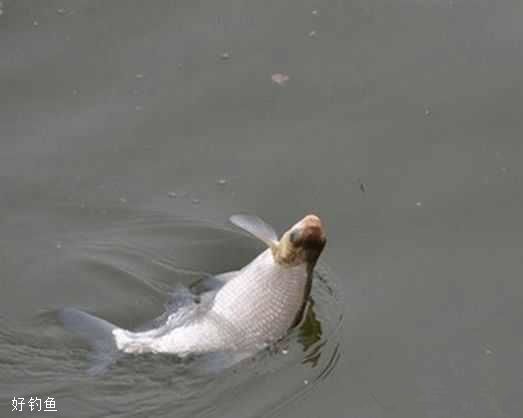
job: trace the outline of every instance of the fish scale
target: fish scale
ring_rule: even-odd
[[[223,286],[217,294],[209,311],[202,317],[189,324],[175,329],[161,337],[151,340],[150,333],[134,333],[120,334],[116,332],[117,343],[123,347],[131,342],[126,351],[141,352],[147,351],[176,353],[180,355],[191,353],[214,351],[241,350],[249,351],[282,336],[292,324],[293,320],[301,305],[307,274],[305,265],[290,267],[282,266],[274,262],[271,251],[267,249],[249,265],[242,269],[238,275]]]

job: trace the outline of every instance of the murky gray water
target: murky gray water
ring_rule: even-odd
[[[12,416],[12,397],[55,397],[58,416],[235,417],[518,417],[521,413],[523,334],[522,226],[523,192],[523,7],[521,1],[248,1],[83,1],[2,1],[0,23],[0,416]],[[241,267],[260,251],[258,244],[226,226],[228,215],[240,212],[257,213],[281,231],[309,212],[321,215],[330,238],[312,291],[315,304],[307,322],[275,350],[223,371],[213,368],[220,359],[180,361],[168,356],[125,357],[102,376],[88,376],[89,349],[59,326],[52,313],[64,306],[78,306],[128,328],[137,326],[161,313],[170,291],[204,276]],[[41,416],[25,407],[17,416]]]

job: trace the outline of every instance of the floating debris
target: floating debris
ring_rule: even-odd
[[[36,20],[34,20],[32,24],[33,24],[34,27],[38,27],[39,26],[39,22]]]
[[[317,16],[319,15],[319,11],[317,9],[313,9],[315,10],[312,10],[312,15]]]
[[[231,58],[231,54],[228,52],[225,52],[221,53],[219,57],[223,61],[229,60]]]
[[[309,381],[308,380],[304,380],[304,384],[307,385],[308,385]]]
[[[221,178],[217,180],[217,184],[221,186],[223,186],[227,184],[228,182],[225,178]]]
[[[118,200],[120,200],[120,202],[125,204],[126,202],[127,204],[127,199],[124,197],[122,197]]]
[[[168,197],[172,198],[176,198],[177,197],[177,193],[175,192],[169,192],[167,193]]]
[[[281,352],[283,355],[287,355],[288,354],[288,350],[286,349],[282,349]]]
[[[271,76],[272,81],[277,84],[281,86],[284,86],[289,80],[290,79],[288,75],[281,73],[276,73]]]
[[[314,30],[313,30],[309,32],[308,35],[309,38],[316,38],[317,36],[317,32]]]
[[[422,205],[422,202],[418,201],[417,203],[416,201],[416,206],[419,207],[423,206]]]
[[[431,110],[427,107],[426,107],[424,112],[425,114],[425,116],[430,116],[431,112]]]
[[[138,79],[143,79],[144,77],[144,75],[140,73],[139,73],[135,75],[135,78]]]
[[[60,8],[56,10],[57,14],[62,15],[64,15],[66,13],[66,9],[64,8]]]
[[[191,202],[192,202],[193,205],[197,205],[200,204],[200,200],[196,198],[193,198]]]

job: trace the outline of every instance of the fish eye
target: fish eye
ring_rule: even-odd
[[[289,238],[291,243],[296,244],[298,241],[300,237],[299,236],[299,231],[295,230],[294,230],[290,233]]]

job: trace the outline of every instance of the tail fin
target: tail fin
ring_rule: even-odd
[[[76,334],[85,340],[91,347],[93,351],[90,356],[93,361],[88,370],[89,374],[97,374],[102,373],[121,356],[116,345],[113,331],[120,328],[115,325],[103,319],[94,316],[74,308],[65,308],[58,311],[58,316],[67,330]]]

